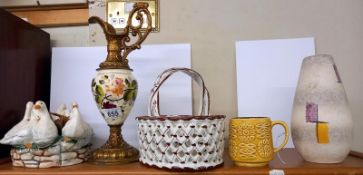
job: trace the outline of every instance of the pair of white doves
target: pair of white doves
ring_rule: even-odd
[[[24,145],[29,148],[30,148],[34,142],[38,147],[43,148],[51,145],[55,140],[58,136],[57,128],[50,115],[44,102],[42,101],[37,101],[36,103],[30,102],[27,103],[25,113],[23,119],[6,133],[3,139],[0,140],[0,143],[4,144],[13,145]],[[70,119],[65,125],[62,129],[62,135],[77,140],[77,144],[79,148],[84,146],[88,144],[91,140],[93,134],[92,129],[87,123],[83,121],[80,115],[77,104],[72,104],[72,111],[70,115]]]

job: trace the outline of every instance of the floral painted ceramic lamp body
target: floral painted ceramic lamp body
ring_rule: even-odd
[[[134,103],[137,93],[137,82],[135,78],[132,74],[132,70],[114,69],[108,70],[99,70],[95,78],[92,82],[92,88],[98,108],[100,109],[102,115],[106,121],[110,125],[120,125],[124,122],[130,111]]]
[[[130,13],[128,24],[122,33],[116,33],[115,29],[109,24],[96,17],[91,17],[89,20],[90,23],[96,22],[100,24],[104,31],[108,44],[107,46],[108,54],[105,62],[102,62],[97,70],[97,75],[92,81],[92,91],[98,108],[101,114],[110,128],[110,133],[109,138],[105,145],[93,152],[90,160],[95,163],[110,164],[125,163],[138,160],[139,154],[138,150],[132,147],[125,142],[121,135],[121,127],[132,108],[137,95],[137,82],[128,64],[127,55],[135,49],[139,49],[140,45],[151,31],[151,17],[149,11],[147,10],[148,4],[146,3],[135,3],[134,8]],[[141,27],[144,22],[143,16],[147,16],[147,28],[141,32]],[[131,22],[134,15],[139,22],[135,27]],[[132,44],[130,44],[132,40],[137,40]],[[134,37],[135,38],[131,38],[130,34]]]

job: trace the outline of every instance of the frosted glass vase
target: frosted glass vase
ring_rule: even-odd
[[[352,143],[352,119],[346,94],[338,71],[333,59],[331,55],[313,55],[315,56],[306,57],[303,61],[295,96],[292,115],[291,128],[293,142],[297,150],[304,159],[311,162],[322,163],[338,163],[343,161],[350,151]]]

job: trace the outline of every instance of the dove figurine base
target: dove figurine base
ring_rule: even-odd
[[[110,133],[108,141],[101,147],[92,153],[90,158],[90,162],[96,164],[107,164],[105,165],[122,164],[138,161],[139,155],[139,151],[131,146],[126,142],[123,139],[121,133],[121,125],[117,125],[115,126],[109,126],[110,128]]]
[[[84,122],[78,109],[78,105],[73,102],[71,114],[67,113],[66,105],[61,105],[61,109],[56,113],[49,113],[45,104],[43,101],[37,101],[33,106],[33,102],[29,102],[26,104],[26,108],[23,120],[21,121],[10,130],[6,134],[0,141],[1,144],[7,144],[13,146],[10,153],[13,166],[32,168],[46,168],[72,165],[81,163],[89,159],[91,146],[90,142],[93,135],[93,129],[85,122]]]
[[[82,148],[74,148],[76,141],[72,140],[66,141],[63,138],[46,148],[38,148],[34,145],[27,147],[29,145],[20,145],[12,148],[10,153],[12,160],[12,165],[17,167],[36,168],[47,168],[64,166],[68,166],[78,164],[87,161],[90,154],[91,145],[88,145]]]

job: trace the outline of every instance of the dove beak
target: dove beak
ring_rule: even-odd
[[[39,104],[35,104],[37,105],[34,105],[34,109],[38,109],[37,110],[41,109],[41,106]]]

